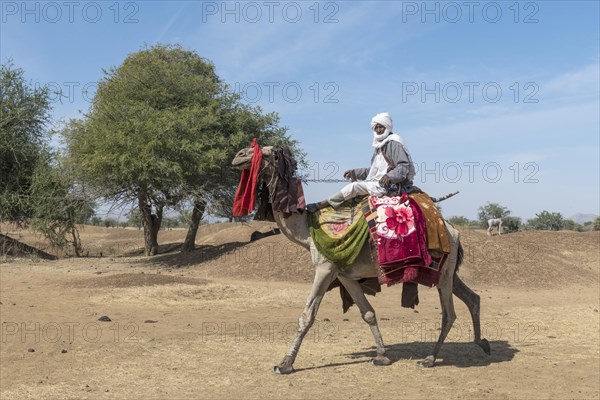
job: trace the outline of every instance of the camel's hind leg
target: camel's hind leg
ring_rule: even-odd
[[[419,361],[418,365],[425,367],[433,367],[438,354],[441,347],[456,318],[453,300],[453,282],[456,271],[462,259],[462,249],[459,238],[459,232],[452,227],[451,225],[447,224],[451,249],[450,253],[444,267],[441,272],[438,289],[442,314],[442,323],[439,337],[431,354],[423,360]]]
[[[470,289],[460,278],[456,273],[453,282],[453,293],[466,304],[471,314],[473,324],[474,342],[483,349],[486,354],[490,355],[491,353],[489,342],[485,339],[481,339],[480,314],[480,296]]]
[[[371,360],[371,363],[375,365],[390,365],[391,361],[385,355],[385,349],[381,333],[378,326],[374,309],[368,301],[359,283],[356,281],[345,278],[339,275],[338,278],[349,293],[359,309],[363,319],[369,326],[375,339],[377,356]]]
[[[433,367],[439,351],[456,318],[453,301],[452,287],[452,283],[451,281],[445,282],[443,286],[439,286],[438,289],[442,311],[442,324],[440,334],[437,342],[431,354],[423,360],[419,361],[418,365],[425,367]]]
[[[298,322],[298,328],[297,335],[290,349],[283,359],[281,363],[273,367],[274,372],[282,374],[288,374],[293,372],[293,365],[303,339],[310,328],[313,324],[320,304],[325,294],[327,289],[331,283],[337,276],[337,268],[332,264],[327,262],[319,265],[316,268],[315,276],[312,288],[303,312],[300,316]]]

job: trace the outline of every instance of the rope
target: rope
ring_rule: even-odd
[[[333,183],[350,183],[352,182],[346,179],[302,179],[303,182],[312,182]],[[361,182],[378,182],[378,180],[361,180]]]

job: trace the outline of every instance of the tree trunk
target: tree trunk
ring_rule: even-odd
[[[148,203],[147,194],[141,191],[138,194],[138,206],[140,210],[144,232],[145,255],[150,256],[156,255],[158,251],[157,233],[161,223],[157,223],[158,217],[157,215],[152,215],[151,211],[151,207]],[[162,220],[162,208],[160,214]]]
[[[182,252],[187,252],[195,250],[195,242],[199,225],[205,210],[206,204],[201,200],[196,199],[193,210],[185,241],[182,248]]]
[[[71,227],[71,232],[73,240],[73,246],[76,257],[81,257],[81,253],[82,247],[80,237],[78,230],[76,226]]]

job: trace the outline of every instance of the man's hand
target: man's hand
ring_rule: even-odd
[[[391,179],[388,175],[384,175],[379,181],[379,185],[385,188],[387,188],[392,184]]]
[[[345,179],[349,179],[353,182],[356,181],[356,176],[354,170],[348,170],[346,171],[345,171],[343,176]]]

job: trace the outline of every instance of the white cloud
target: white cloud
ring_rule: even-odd
[[[592,90],[598,94],[597,85],[599,81],[600,69],[600,65],[596,63],[594,64],[587,65],[575,70],[564,73],[548,81],[545,86],[548,90],[560,92],[578,90],[588,88],[592,85]]]
[[[551,79],[541,84],[540,89],[544,97],[551,96],[561,99],[565,99],[569,100],[576,99],[581,99],[598,98],[600,95],[599,89],[600,85],[600,64],[597,63],[584,66],[576,70],[567,72]]]

